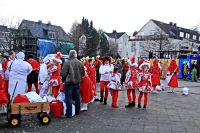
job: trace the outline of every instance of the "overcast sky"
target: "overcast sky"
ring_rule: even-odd
[[[52,24],[62,26],[66,32],[68,32],[73,22],[76,20],[81,23],[83,16],[89,20],[89,21],[93,20],[94,27],[98,29],[100,28],[107,32],[112,32],[112,30],[117,30],[117,32],[125,32],[131,36],[135,29],[138,31],[143,26],[151,19],[158,20],[167,23],[172,22],[177,23],[177,27],[178,26],[186,28],[190,28],[195,25],[200,21],[200,15],[199,11],[200,5],[200,0],[0,0],[0,17],[5,19],[14,17],[14,19],[24,19],[34,21],[42,20],[43,23],[47,23],[47,21],[51,21]]]

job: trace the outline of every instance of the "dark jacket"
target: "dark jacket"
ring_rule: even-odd
[[[85,70],[83,65],[78,59],[74,58],[72,59],[71,59],[64,63],[61,73],[62,79],[63,81],[66,85],[71,84],[79,84],[82,80],[82,78],[85,74]]]

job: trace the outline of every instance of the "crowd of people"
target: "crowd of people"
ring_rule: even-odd
[[[63,63],[61,60],[62,55],[59,51],[53,58],[45,57],[46,58],[41,57],[38,61],[34,60],[32,55],[28,55],[28,60],[24,61],[25,56],[23,52],[20,52],[15,55],[15,51],[11,51],[7,60],[2,63],[3,72],[0,75],[0,83],[1,81],[0,89],[4,91],[8,100],[19,94],[24,94],[26,91],[26,86],[28,87],[27,92],[32,91],[32,84],[34,84],[36,92],[42,97],[46,96],[48,94],[49,88],[52,88],[52,94],[56,99],[60,92],[64,90],[66,107],[67,107],[65,117],[72,118],[72,105],[75,105],[75,114],[80,114],[80,111],[87,110],[87,105],[92,102],[96,101],[105,104],[106,106],[109,94],[112,96],[112,101],[111,106],[118,109],[118,101],[119,91],[124,87],[126,90],[128,104],[124,108],[128,108],[136,106],[136,92],[138,89],[139,93],[137,107],[142,109],[141,102],[142,97],[144,96],[144,100],[143,109],[146,109],[148,102],[148,93],[151,92],[158,93],[155,87],[161,85],[160,78],[162,75],[171,76],[168,85],[171,88],[170,93],[174,93],[174,88],[178,87],[178,78],[177,76],[180,70],[176,63],[175,59],[172,59],[170,65],[166,67],[165,64],[160,64],[158,58],[154,59],[152,68],[148,60],[142,59],[137,63],[137,58],[134,54],[130,59],[127,58],[123,59],[117,59],[116,61],[109,56],[104,56],[100,58],[99,56],[93,57],[84,57],[79,60],[77,58],[77,54],[75,50],[71,50],[69,53],[69,60]],[[98,98],[96,91],[97,87],[96,86],[97,82],[100,82],[100,94]],[[18,84],[14,93],[13,93],[16,83],[17,80]],[[162,68],[166,70],[166,72],[161,72]],[[2,101],[2,97],[0,101]]]

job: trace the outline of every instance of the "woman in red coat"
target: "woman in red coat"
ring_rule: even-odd
[[[167,70],[168,70],[168,74],[172,75],[172,76],[168,84],[168,86],[169,86],[171,90],[170,89],[169,93],[174,93],[174,88],[178,87],[178,74],[180,71],[180,70],[176,63],[175,59],[172,59],[170,65]]]
[[[161,73],[160,73],[162,68],[161,67],[161,66],[158,59],[154,59],[153,63],[152,74],[152,79],[153,93],[160,93],[156,90],[156,86],[161,84],[160,81],[160,77]]]

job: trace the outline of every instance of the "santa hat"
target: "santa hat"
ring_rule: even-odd
[[[134,54],[128,62],[130,66],[132,66],[137,67],[138,65],[136,62],[136,56]]]
[[[59,52],[57,52],[55,56],[55,57],[52,58],[52,60],[61,64],[62,62],[62,60],[60,59],[62,56],[63,55]]]
[[[147,66],[150,68],[150,61],[146,60],[144,60],[144,61],[139,67],[140,70],[142,70],[142,67],[146,65]]]
[[[50,61],[51,60],[47,57],[46,56],[43,60],[45,64],[49,63]]]

